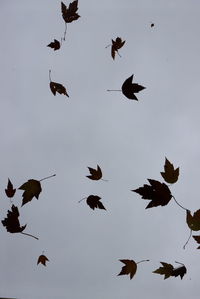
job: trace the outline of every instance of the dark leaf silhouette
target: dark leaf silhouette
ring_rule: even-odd
[[[114,40],[112,39],[111,54],[111,55],[114,61],[115,57],[115,53],[117,52],[118,54],[118,50],[125,44],[125,39],[123,42],[122,39],[119,37],[117,37],[116,40]]]
[[[192,231],[199,231],[200,229],[200,209],[195,212],[194,212],[193,216],[192,216],[190,211],[188,209],[186,212],[186,221],[189,227]]]
[[[77,14],[78,6],[78,0],[76,0],[71,3],[70,3],[68,7],[62,2],[61,1],[61,6],[62,16],[64,20],[66,23],[70,23],[76,20],[81,16]]]
[[[68,98],[69,96],[67,93],[66,89],[62,84],[54,82],[51,81],[50,84],[50,88],[52,92],[54,95],[55,97],[56,93],[56,92],[60,94],[63,94],[67,96]]]
[[[179,173],[179,168],[174,169],[174,167],[172,163],[170,163],[170,162],[167,158],[165,159],[164,172],[161,172],[162,177],[163,177],[166,182],[171,184],[175,183],[178,179]]]
[[[155,26],[154,23],[151,23],[151,27],[154,27]]]
[[[46,257],[46,256],[42,254],[42,255],[39,256],[37,263],[37,265],[40,263],[44,265],[45,266],[46,266],[46,262],[50,260]]]
[[[100,167],[98,166],[100,165],[97,165],[97,169],[94,169],[90,167],[88,167],[90,174],[91,175],[85,176],[92,180],[100,180],[102,177],[102,172]]]
[[[196,241],[199,245],[200,243],[200,236],[193,236],[193,237]],[[200,249],[200,246],[198,246],[197,249]]]
[[[180,276],[181,278],[182,279],[184,275],[185,275],[187,271],[185,266],[183,264],[179,267],[178,268],[174,268],[173,265],[164,262],[160,262],[162,265],[163,266],[159,268],[152,272],[154,273],[162,275],[164,275],[164,279],[166,279],[170,277],[175,277]]]
[[[96,208],[102,209],[106,210],[106,209],[103,205],[100,200],[102,198],[96,195],[91,195],[89,196],[88,197],[86,201],[90,208],[94,210]]]
[[[14,195],[16,191],[17,190],[13,188],[13,184],[11,182],[9,178],[8,180],[7,189],[5,189],[5,194],[6,192],[7,197],[12,198]]]
[[[30,179],[17,189],[24,190],[22,197],[23,197],[22,206],[30,201],[35,197],[38,199],[40,194],[42,190],[41,186],[40,181],[32,179]]]
[[[26,225],[22,226],[20,226],[20,223],[18,218],[20,215],[17,206],[12,205],[11,210],[10,212],[8,209],[7,214],[7,218],[6,218],[3,220],[2,221],[3,226],[5,226],[8,232],[13,233],[18,233],[23,231],[26,227]]]
[[[121,271],[118,275],[118,276],[123,275],[130,275],[130,279],[132,279],[135,274],[137,270],[137,265],[135,261],[134,260],[122,259],[120,260],[118,260],[126,265],[122,267]]]
[[[60,49],[60,42],[58,40],[54,39],[54,42],[52,42],[48,45],[46,46],[52,48],[55,50],[53,51]]]
[[[164,206],[168,204],[172,197],[171,193],[167,185],[158,181],[152,179],[148,179],[150,185],[144,184],[143,187],[133,190],[132,191],[137,193],[141,195],[143,199],[151,200],[151,201],[147,206],[146,208],[150,208],[158,206]]]
[[[124,82],[122,86],[122,92],[127,98],[133,100],[137,100],[138,102],[137,96],[136,98],[135,93],[137,93],[146,88],[136,83],[132,83],[133,77],[133,75],[131,76],[127,79]]]

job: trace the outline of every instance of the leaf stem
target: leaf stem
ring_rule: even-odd
[[[88,197],[85,197],[80,200],[77,202],[79,203]]]
[[[37,240],[38,240],[40,239],[30,234],[22,232],[20,232],[21,234],[29,236],[35,238]]]
[[[183,266],[186,266],[184,264],[176,261],[174,262],[177,263]]]
[[[56,176],[56,174],[53,174],[53,175],[46,177],[38,181],[42,182],[40,181],[42,181],[50,178]]]
[[[151,261],[149,260],[142,260],[136,263],[137,264],[144,262]]]
[[[184,250],[189,241],[192,235],[192,230],[190,228],[190,233],[189,237],[183,247]]]
[[[112,90],[108,89],[106,90],[110,92],[115,91],[120,91],[121,93],[121,90]]]
[[[65,41],[66,37],[67,27],[67,23],[65,21],[65,28],[63,40]]]
[[[106,48],[107,48],[113,45],[110,44],[105,47]]]
[[[51,70],[49,70],[49,79],[51,83]]]
[[[178,206],[186,211],[188,211],[188,209],[187,209],[177,202],[176,198],[173,196],[172,197]]]
[[[108,180],[101,178],[102,181],[108,182]]]

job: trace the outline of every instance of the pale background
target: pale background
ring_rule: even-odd
[[[24,299],[122,299],[199,298],[199,253],[196,242],[192,239],[184,251],[182,247],[190,234],[185,220],[185,211],[180,209],[173,201],[166,206],[145,210],[148,201],[142,200],[140,196],[130,191],[147,183],[147,178],[162,180],[159,172],[163,170],[165,155],[176,167],[180,166],[180,179],[170,190],[182,205],[194,211],[200,208],[199,188],[200,166],[199,120],[200,36],[200,3],[196,0],[79,0],[79,20],[68,25],[67,38],[61,49],[55,52],[46,46],[55,38],[60,39],[64,32],[64,22],[61,15],[60,1],[38,0],[0,0],[0,18],[1,54],[0,62],[1,106],[0,110],[1,164],[1,221],[5,216],[11,205],[4,192],[9,177],[16,188],[29,179],[38,179],[56,173],[56,177],[42,182],[43,190],[38,200],[34,199],[20,209],[20,222],[27,225],[26,232],[39,236],[39,241],[19,234],[9,234],[1,224],[0,267],[0,296]],[[163,276],[152,274],[162,260],[175,265],[176,260],[185,264],[188,271],[182,281],[180,277],[163,280]],[[139,102],[127,100],[121,93],[108,93],[106,89],[119,89],[126,78],[134,74],[135,82],[147,87],[138,94]],[[134,278],[130,281],[128,276],[117,276],[122,266],[118,259],[150,259],[149,263],[140,264]],[[107,210],[91,210],[83,200],[79,205],[78,200],[91,194],[100,195]],[[121,58],[117,56],[114,62],[110,55],[110,49],[104,49],[117,35],[126,40],[124,47],[120,50]],[[52,69],[52,80],[66,86],[70,99],[61,94],[54,97],[49,88],[48,70]],[[98,163],[102,169],[104,178],[110,182],[88,180],[88,166],[95,168]],[[37,258],[43,251],[50,261],[46,267],[37,264]],[[18,190],[13,202],[20,208],[22,191]],[[150,28],[152,21],[156,26]]]

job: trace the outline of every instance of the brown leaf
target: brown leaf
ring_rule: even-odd
[[[133,190],[132,191],[137,193],[141,195],[143,199],[151,200],[151,202],[147,205],[146,209],[149,208],[160,206],[164,206],[168,204],[172,197],[171,193],[167,185],[158,181],[152,179],[148,179],[150,185],[144,184],[143,187]]]
[[[11,210],[10,212],[8,209],[7,214],[7,218],[6,218],[0,222],[2,222],[3,226],[5,226],[8,232],[13,233],[18,233],[23,231],[26,227],[26,225],[22,226],[20,226],[20,223],[18,217],[20,216],[19,211],[17,206],[12,205]]]
[[[42,254],[42,255],[39,256],[37,263],[37,265],[40,263],[44,265],[45,266],[46,266],[46,262],[50,260],[46,257],[46,256]]]
[[[117,37],[116,40],[112,40],[111,53],[111,55],[114,61],[115,57],[115,52],[119,53],[118,52],[118,51],[125,43],[125,39],[123,42],[122,39],[119,37]]]
[[[152,272],[154,273],[162,275],[164,275],[164,279],[166,279],[172,276],[173,277],[181,276],[181,280],[185,274],[186,274],[187,270],[185,266],[183,264],[181,267],[175,268],[174,269],[173,265],[172,265],[164,262],[160,262],[162,265],[163,266],[159,268]]]
[[[171,184],[175,183],[178,179],[179,173],[179,168],[174,169],[174,167],[172,163],[170,163],[170,162],[167,158],[165,159],[164,172],[161,172],[162,177],[163,177],[166,182]]]
[[[8,177],[8,180],[7,189],[5,189],[5,194],[6,192],[7,197],[12,198],[14,195],[16,191],[16,189],[13,189],[13,185]]]
[[[192,216],[190,211],[188,209],[186,212],[186,221],[190,229],[194,231],[199,231],[200,229],[200,209],[198,210],[195,212],[194,212],[193,216]]]
[[[118,260],[121,262],[125,264],[126,265],[122,267],[121,271],[118,275],[118,276],[123,275],[130,275],[130,279],[132,279],[135,274],[137,270],[137,265],[134,260],[122,259],[123,260]]]
[[[194,240],[195,239],[198,244],[200,244],[200,235],[198,236],[193,236]],[[200,246],[198,246],[197,249],[200,249]]]
[[[88,167],[90,174],[91,175],[85,176],[92,180],[100,180],[102,177],[102,172],[100,167],[98,166],[100,165],[97,165],[97,169],[94,169],[90,167]]]
[[[55,50],[53,51],[60,49],[60,42],[58,40],[54,39],[54,42],[52,42],[48,45],[46,46],[52,48]]]
[[[88,195],[87,201],[86,201],[90,208],[94,210],[96,208],[102,209],[106,210],[106,209],[103,205],[100,200],[102,198],[96,195],[90,195],[89,197]]]
[[[63,94],[67,96],[68,98],[69,96],[67,93],[66,89],[62,84],[54,82],[51,81],[50,84],[50,88],[52,92],[54,95],[55,97],[57,91],[59,94]]]
[[[40,194],[42,190],[41,186],[40,181],[32,179],[30,179],[17,189],[24,190],[22,197],[23,197],[22,206],[30,201],[35,197],[38,199]]]
[[[127,79],[124,82],[122,86],[122,92],[127,98],[133,100],[137,100],[138,102],[137,96],[136,98],[135,93],[137,93],[146,88],[138,84],[134,83],[132,83],[133,77],[133,75],[131,76]]]
[[[71,3],[70,2],[68,9],[67,7],[62,1],[61,4],[61,8],[62,16],[64,20],[66,23],[70,23],[76,20],[81,16],[77,14],[78,6],[78,0],[76,0]]]

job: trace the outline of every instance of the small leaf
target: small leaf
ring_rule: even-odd
[[[58,40],[54,39],[54,42],[52,42],[48,45],[46,46],[52,48],[55,50],[53,51],[60,49],[60,42]]]
[[[22,204],[22,206],[30,201],[35,197],[38,199],[40,194],[42,190],[41,186],[40,181],[32,179],[30,179],[18,188],[19,189],[24,191],[22,195],[23,199]]]
[[[151,201],[147,206],[146,209],[149,208],[160,206],[164,206],[168,204],[172,197],[170,190],[166,184],[152,179],[148,179],[150,185],[144,184],[143,187],[133,190],[132,191],[137,193],[142,196],[142,199],[152,200]]]
[[[151,27],[154,27],[155,26],[154,23],[151,23]]]
[[[125,264],[126,265],[122,267],[121,271],[118,275],[118,276],[123,275],[130,275],[130,279],[132,279],[135,274],[137,270],[137,265],[135,261],[134,260],[122,259],[123,260],[118,260],[121,262]]]
[[[5,194],[6,192],[7,197],[12,198],[14,195],[16,191],[16,189],[13,189],[13,185],[8,177],[8,180],[7,189],[5,189]]]
[[[7,214],[7,218],[6,218],[0,222],[2,222],[3,226],[5,226],[8,232],[13,233],[18,233],[23,231],[26,227],[26,225],[22,226],[20,226],[20,223],[18,217],[20,216],[19,211],[17,206],[12,205],[11,210],[10,212],[8,209]]]
[[[118,52],[118,51],[125,43],[125,39],[123,42],[122,39],[119,37],[117,37],[116,40],[112,40],[111,53],[111,55],[114,61],[115,57],[115,52],[119,53]]]
[[[46,257],[46,256],[42,254],[42,255],[39,256],[37,263],[37,265],[40,263],[44,265],[45,266],[46,266],[46,262],[50,260]]]
[[[194,240],[195,239],[198,244],[200,244],[200,235],[198,236],[193,236]],[[200,246],[198,246],[197,249],[200,249]]]
[[[170,162],[167,158],[165,159],[164,172],[161,172],[162,177],[163,177],[166,182],[172,184],[176,182],[177,182],[179,174],[179,168],[174,169],[174,167],[172,163],[170,163]]]
[[[60,94],[63,94],[67,96],[68,98],[69,96],[67,93],[66,89],[62,84],[54,82],[51,81],[50,84],[50,88],[52,92],[54,95],[55,97],[56,93],[56,92]]]
[[[92,180],[100,180],[102,177],[102,172],[100,167],[98,166],[100,165],[97,165],[97,169],[94,169],[90,167],[88,167],[90,174],[91,175],[85,176]]]
[[[162,275],[164,275],[164,279],[166,279],[172,276],[173,277],[175,277],[180,276],[181,278],[182,279],[184,275],[185,275],[187,271],[185,266],[183,264],[181,267],[175,268],[174,269],[173,265],[172,265],[164,262],[160,262],[162,265],[163,266],[159,268],[152,272],[154,273]]]
[[[96,208],[102,209],[106,210],[106,209],[103,205],[100,200],[102,198],[96,195],[90,195],[89,197],[88,195],[87,201],[86,201],[90,208],[94,210]]]
[[[64,20],[66,23],[70,23],[76,20],[81,16],[77,14],[78,6],[78,0],[76,0],[71,3],[70,2],[68,9],[67,7],[62,1],[61,4],[61,8],[62,16]]]
[[[133,77],[133,75],[131,76],[127,79],[124,82],[122,86],[122,92],[127,98],[133,100],[137,100],[138,102],[137,96],[136,98],[135,93],[137,93],[144,89],[145,89],[145,87],[135,83],[132,83]]]
[[[195,212],[194,212],[193,216],[192,216],[190,211],[188,209],[186,212],[186,221],[190,229],[194,231],[199,231],[200,229],[200,209],[198,210]]]

